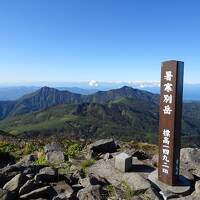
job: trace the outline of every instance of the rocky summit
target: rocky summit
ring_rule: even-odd
[[[11,150],[6,152],[15,158],[15,162],[9,159],[1,165],[0,174],[0,200],[26,200],[30,199],[45,200],[134,200],[138,199],[143,200],[175,199],[180,200],[196,200],[200,199],[200,177],[199,168],[200,149],[196,148],[185,148],[181,149],[181,174],[190,182],[191,188],[186,194],[179,194],[169,191],[165,188],[161,190],[153,185],[148,178],[152,172],[156,172],[157,168],[158,146],[145,143],[139,143],[134,141],[126,142],[116,141],[112,139],[104,139],[92,142],[86,141],[73,141],[64,139],[60,141],[39,144],[32,141],[18,141],[13,148],[12,141],[5,141],[0,144],[0,153],[2,155],[4,147],[10,145]],[[121,167],[125,167],[128,165],[127,170],[121,170]],[[46,155],[52,154],[51,159]],[[20,149],[16,149],[18,145]],[[16,153],[20,150],[20,154]]]

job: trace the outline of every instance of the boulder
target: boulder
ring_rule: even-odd
[[[112,153],[116,151],[118,147],[114,140],[112,139],[101,139],[103,140],[99,140],[89,145],[88,149],[89,151],[89,155],[90,157],[94,157],[96,155],[101,154]]]
[[[80,190],[77,194],[78,199],[81,200],[104,200],[106,196],[104,192],[101,187],[102,186],[96,185],[94,186],[90,186]]]
[[[50,152],[46,153],[46,158],[47,162],[52,163],[60,163],[64,161],[65,160],[64,155],[65,154],[61,151],[52,151],[54,152]]]
[[[180,154],[181,161],[184,163],[189,163],[193,165],[198,165],[199,167],[200,163],[200,149],[198,148],[182,148]]]
[[[0,170],[0,186],[1,188],[9,181],[18,174],[23,173],[23,172],[25,169],[25,167],[23,166],[19,166],[16,164],[12,165],[9,165],[1,169]]]
[[[15,200],[16,198],[16,197],[15,193],[5,190],[4,190],[0,188],[0,199],[3,200]]]
[[[135,191],[143,191],[149,189],[151,186],[149,182],[143,177],[141,173],[132,172],[124,173],[114,168],[114,159],[111,159],[107,161],[102,160],[98,160],[95,164],[91,166],[87,169],[88,173],[92,173],[101,177],[105,178],[109,183],[116,187],[118,187],[122,182],[126,182],[129,187]]]
[[[32,199],[43,198],[52,199],[53,197],[57,195],[57,194],[51,186],[46,186],[32,191],[31,192],[20,196],[20,199]]]
[[[44,148],[44,151],[46,156],[46,160],[50,163],[60,163],[64,161],[65,160],[64,155],[62,148],[59,144],[54,142],[54,143],[47,144]]]
[[[42,169],[41,169],[38,174],[36,174],[34,178],[36,180],[34,181],[41,182],[39,181],[44,182],[52,182],[58,180],[58,175],[56,171],[50,167],[46,167]]]
[[[182,148],[180,154],[180,162],[181,160],[180,165],[181,163],[180,167],[182,168],[182,171],[188,171],[194,175],[200,178],[200,149],[198,148]]]
[[[44,146],[44,151],[45,153],[49,152],[58,151],[62,151],[62,147],[57,143],[53,142]]]
[[[28,179],[29,178],[25,175],[23,174],[19,174],[17,175],[4,185],[3,189],[14,192],[18,192],[20,188],[21,187],[25,184]]]

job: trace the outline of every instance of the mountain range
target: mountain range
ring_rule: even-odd
[[[93,94],[87,95],[79,94],[67,91],[62,91],[54,88],[44,87],[30,94],[28,94],[15,101],[0,101],[0,130],[16,135],[21,135],[31,137],[39,135],[62,134],[67,135],[65,134],[83,137],[99,137],[114,136],[122,138],[136,138],[140,140],[146,140],[154,142],[157,140],[159,113],[159,95],[125,86],[124,87],[107,91],[99,91]],[[200,117],[200,103],[196,102],[186,102],[183,107],[183,128],[182,130],[184,137],[200,136],[200,127],[199,123]]]
[[[0,101],[16,100],[27,94],[32,93],[38,90],[43,86],[40,85],[46,85],[50,87],[55,88],[62,91],[67,91],[84,95],[88,95],[96,93],[98,91],[106,91],[114,89],[118,89],[126,85],[127,86],[138,89],[146,91],[148,91],[155,94],[159,94],[160,90],[160,87],[159,82],[130,82],[128,83],[124,82],[114,83],[98,82],[98,84],[93,86],[87,82],[74,83],[70,83],[66,82],[67,83],[45,83],[47,84],[37,83],[27,84],[24,87],[22,82],[21,84],[22,86],[15,84],[15,86],[9,85],[0,85]],[[184,83],[184,101],[200,101],[200,84],[190,84],[186,83],[185,85]]]

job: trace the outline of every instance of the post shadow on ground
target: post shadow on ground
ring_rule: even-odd
[[[156,169],[152,167],[144,164],[132,164],[132,165],[128,172],[135,172],[146,173],[150,173],[154,171]]]

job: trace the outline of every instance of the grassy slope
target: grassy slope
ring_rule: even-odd
[[[147,101],[137,101],[130,98],[126,98],[122,97],[110,102],[107,104],[102,104],[88,103],[76,105],[77,104],[72,104],[60,105],[52,107],[43,111],[11,117],[0,122],[0,130],[11,133],[11,134],[15,135],[26,132],[43,132],[60,133],[58,132],[80,134],[81,136],[96,137],[103,137],[114,136],[122,138],[134,138],[153,142],[158,139],[154,137],[158,131],[158,105],[152,103]],[[185,140],[189,141],[188,136],[196,136],[200,135],[200,103],[190,103],[184,104],[183,115],[183,132]]]
[[[8,132],[12,134],[19,134],[24,132],[35,131],[44,131],[53,130],[69,132],[76,132],[81,134],[85,136],[94,137],[98,136],[101,137],[112,136],[117,135],[121,137],[136,136],[140,139],[148,137],[149,133],[154,134],[157,124],[157,117],[156,112],[151,111],[152,107],[146,102],[140,102],[140,104],[134,102],[129,98],[119,98],[119,99],[104,105],[98,104],[91,104],[75,105],[71,104],[55,106],[43,111],[30,114],[21,115],[9,118],[0,122],[0,129]]]

